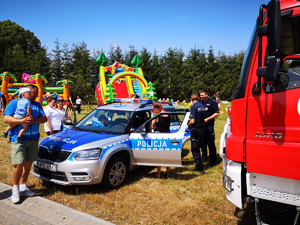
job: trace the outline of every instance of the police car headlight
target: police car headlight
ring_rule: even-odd
[[[76,152],[76,153],[73,157],[73,159],[77,161],[88,160],[95,160],[99,159],[102,150],[98,148],[94,148],[96,149],[91,149],[83,150]]]

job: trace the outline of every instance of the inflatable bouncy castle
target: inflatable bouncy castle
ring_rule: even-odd
[[[25,73],[22,75],[23,83],[17,83],[17,81],[16,77],[8,72],[3,72],[5,73],[0,74],[0,79],[2,80],[1,89],[1,93],[2,95],[5,91],[5,97],[8,103],[14,96],[18,95],[20,88],[25,87],[32,84],[37,86],[39,89],[39,94],[36,100],[38,102],[43,105],[44,105],[48,104],[45,102],[44,96],[46,93],[50,96],[54,96],[56,98],[60,97],[66,100],[70,94],[70,87],[74,87],[75,83],[66,79],[57,82],[56,85],[62,85],[59,87],[45,87],[45,86],[48,82],[46,78],[40,74],[38,73],[34,75],[27,74]]]
[[[156,100],[155,94],[153,84],[150,82],[148,83],[144,77],[142,69],[140,67],[142,63],[137,54],[131,62],[132,67],[116,62],[113,65],[107,66],[108,61],[103,53],[101,53],[96,60],[99,66],[99,82],[96,87],[95,93],[98,104],[103,105],[109,103],[114,102],[115,99],[126,98],[138,98],[151,99]]]

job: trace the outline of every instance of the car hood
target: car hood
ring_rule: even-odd
[[[102,142],[103,144],[107,141],[101,141],[116,137],[121,135],[101,134],[85,131],[73,130],[69,129],[69,130],[64,131],[47,137],[41,141],[40,145],[46,146],[49,148],[58,149],[73,150],[73,149],[83,145],[90,144],[97,141],[98,147]]]

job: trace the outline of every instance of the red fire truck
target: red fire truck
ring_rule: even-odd
[[[227,199],[242,210],[246,201],[254,201],[257,224],[262,223],[260,213],[260,202],[267,201],[275,205],[292,206],[296,208],[294,222],[298,220],[300,208],[300,1],[294,0],[272,0],[268,4],[260,7],[256,26],[246,53],[238,85],[232,104],[231,116],[228,120],[221,137],[220,148],[220,155],[223,161],[223,184],[227,191]]]

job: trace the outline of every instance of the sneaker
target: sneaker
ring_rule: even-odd
[[[35,193],[31,191],[27,186],[25,189],[26,190],[20,191],[20,194],[26,196],[30,197],[34,196]]]
[[[20,203],[20,198],[19,191],[17,188],[16,190],[12,190],[12,194],[11,199],[14,204],[18,203],[19,201]]]
[[[7,138],[8,134],[9,133],[3,132],[2,135],[2,137]]]

